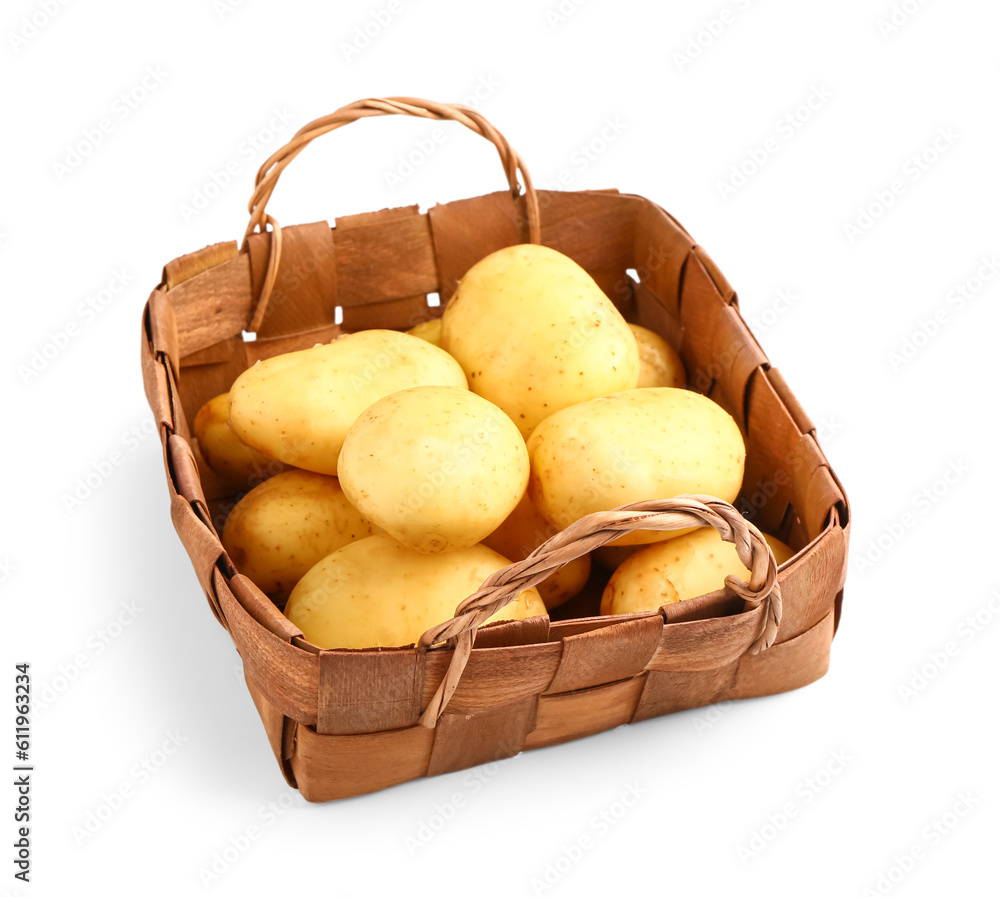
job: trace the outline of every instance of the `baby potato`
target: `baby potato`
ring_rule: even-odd
[[[239,439],[266,455],[296,467],[331,475],[337,473],[337,460],[349,427],[363,410],[378,399],[402,389],[431,383],[467,389],[466,377],[457,362],[444,351],[417,337],[391,330],[367,330],[351,334],[327,344],[271,357],[254,365],[238,377],[230,391],[229,422]]]
[[[730,415],[709,398],[686,390],[665,387],[628,390],[566,407],[542,422],[527,441],[532,470],[528,491],[539,512],[560,529],[591,512],[610,510],[624,504],[647,499],[670,498],[686,493],[709,494],[731,502],[738,494],[743,477],[745,449],[741,433]],[[636,545],[673,538],[688,530],[665,532],[638,530],[614,540],[614,545]]]
[[[229,393],[222,393],[209,400],[197,412],[194,422],[193,429],[203,457],[213,471],[240,489],[250,488],[283,469],[283,465],[256,451],[241,441],[229,427]]]
[[[657,333],[639,325],[630,323],[629,326],[636,339],[639,355],[639,371],[638,388],[655,387],[671,387],[680,388],[686,386],[686,374],[682,360],[676,351]]]
[[[441,337],[442,323],[440,318],[435,318],[418,324],[406,331],[409,334],[424,340],[440,348],[441,346]]]
[[[383,533],[347,545],[320,561],[301,578],[287,602],[284,613],[312,644],[322,648],[359,648],[400,646],[415,643],[427,628],[452,619],[459,603],[476,592],[488,576],[510,564],[508,560],[484,545],[476,545],[444,555],[419,553],[406,548]],[[536,589],[523,590],[515,599],[492,617],[491,621],[521,619],[545,614],[545,608]]]
[[[469,388],[506,411],[525,438],[541,421],[557,410],[604,394],[634,388],[638,382],[639,358],[637,343],[623,317],[586,271],[562,253],[541,245],[523,244],[500,249],[476,263],[464,276],[443,314],[441,346],[458,360],[469,379]]]
[[[526,493],[511,513],[497,529],[483,540],[484,544],[514,561],[522,560],[547,539],[560,531],[540,515]],[[551,610],[578,594],[587,582],[591,568],[590,555],[584,555],[567,564],[536,586],[547,609]]]
[[[468,390],[445,386],[422,386],[395,392],[366,408],[349,430],[340,455],[339,478],[346,494],[359,511],[407,547],[422,552],[456,551],[481,541],[502,523],[525,493],[529,470],[527,450],[517,428],[499,408]]]
[[[733,575],[747,582],[751,573],[740,561],[734,544],[723,541],[717,530],[711,527],[701,527],[677,538],[646,547],[629,557],[613,574],[602,595],[601,614],[620,614],[654,611],[663,605],[685,600],[723,588],[726,576]],[[780,540],[764,534],[779,566],[795,553]]]
[[[222,534],[222,543],[239,572],[247,576],[265,593],[280,598],[286,598],[298,580],[318,561],[346,544],[365,538],[381,531],[350,504],[336,478],[303,470],[291,470],[275,476],[248,492],[228,515]]]

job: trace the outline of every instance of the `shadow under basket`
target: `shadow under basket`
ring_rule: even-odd
[[[600,732],[627,723],[724,700],[772,694],[808,685],[826,673],[846,574],[849,514],[845,493],[817,443],[815,427],[740,317],[735,292],[706,254],[671,216],[648,199],[612,191],[531,191],[533,211],[522,196],[505,191],[435,206],[426,213],[409,206],[281,229],[280,259],[270,274],[269,303],[256,323],[256,340],[243,338],[269,274],[274,232],[252,233],[240,249],[235,242],[216,244],[170,262],[144,310],[141,372],[162,441],[172,519],[214,614],[231,636],[243,660],[246,681],[283,775],[307,800],[322,801],[371,792],[416,778],[457,770]],[[426,713],[456,653],[453,644],[365,650],[323,650],[311,645],[271,600],[235,568],[218,538],[226,514],[236,500],[200,461],[190,426],[198,409],[258,360],[371,327],[404,330],[442,313],[464,271],[491,251],[527,240],[533,215],[541,243],[568,255],[590,273],[627,320],[655,330],[678,350],[688,371],[689,387],[709,396],[733,416],[748,447],[743,490],[734,505],[753,525],[786,541],[797,553],[777,571],[781,612],[775,637],[764,650],[750,651],[762,628],[764,605],[747,603],[728,589],[643,614],[601,617],[597,603],[601,582],[568,608],[577,616],[556,620],[545,617],[481,627],[444,711],[428,725]]]

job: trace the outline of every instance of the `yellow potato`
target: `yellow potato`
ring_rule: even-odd
[[[683,387],[686,383],[686,375],[682,360],[676,351],[657,333],[639,325],[629,324],[637,343],[640,362],[638,388],[655,387]]]
[[[713,527],[701,527],[677,538],[646,547],[630,557],[615,571],[604,591],[601,604],[601,614],[620,614],[654,611],[663,605],[689,599],[724,588],[726,575],[734,575],[746,582],[751,574],[739,559],[734,544],[724,541]],[[771,536],[764,534],[779,566],[794,554],[788,546]]]
[[[613,394],[563,409],[541,423],[527,442],[531,463],[530,496],[541,514],[560,529],[591,512],[609,510],[627,503],[691,493],[712,495],[731,502],[737,497],[742,480],[746,452],[740,431],[730,415],[713,401],[697,393],[673,388],[641,388]],[[634,545],[674,538],[687,530],[668,533],[640,529],[615,540],[615,545]]]
[[[340,457],[339,476],[346,495],[362,513],[411,550],[427,552],[456,551],[481,541],[501,524],[525,493],[529,470],[527,450],[517,428],[499,408],[468,390],[442,386],[423,386],[396,392],[374,403],[359,416],[347,435]]]
[[[405,548],[384,533],[353,543],[326,557],[305,574],[293,590],[284,612],[312,644],[325,648],[358,648],[400,646],[414,643],[430,627],[451,619],[459,603],[476,592],[489,575],[509,565],[508,560],[485,546],[477,545],[445,555],[418,553]],[[492,617],[490,621],[528,618],[546,613],[536,589],[528,589]]]
[[[514,561],[522,560],[543,542],[560,531],[546,520],[538,512],[526,494],[502,524],[492,533],[482,540],[484,544]],[[547,608],[551,610],[578,594],[588,580],[591,566],[589,555],[584,555],[567,564],[536,586]]]
[[[251,488],[270,476],[281,471],[284,466],[246,445],[235,434],[228,424],[229,393],[223,393],[206,402],[198,411],[194,421],[193,429],[203,457],[214,472],[241,489]]]
[[[517,425],[525,439],[542,420],[562,408],[611,392],[634,388],[638,382],[639,360],[637,343],[622,316],[586,271],[566,256],[550,248],[530,243],[503,248],[483,258],[465,274],[443,314],[441,346],[457,359],[468,376],[470,389],[502,408]]]
[[[268,456],[300,468],[335,476],[338,457],[348,430],[359,414],[375,401],[398,390],[426,384],[439,384],[465,389],[468,383],[458,363],[442,350],[417,337],[390,330],[366,330],[343,337],[334,342],[269,358],[251,367],[238,378],[230,390],[229,421],[235,433],[244,442]]]
[[[591,552],[591,556],[606,570],[614,571],[633,554],[642,549],[643,545],[621,545],[613,543],[605,545]]]
[[[440,317],[419,323],[405,332],[422,339],[437,347],[441,347],[441,335],[442,323]]]
[[[381,531],[351,505],[335,477],[299,470],[291,470],[277,475],[253,489],[242,498],[228,515],[222,534],[222,543],[239,572],[247,576],[264,592],[275,596],[286,597],[302,575],[320,560],[348,543],[362,539]]]

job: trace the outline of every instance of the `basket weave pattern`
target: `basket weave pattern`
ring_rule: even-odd
[[[520,160],[498,133],[470,110],[404,98],[357,103],[307,126],[260,169],[245,243],[219,243],[169,262],[143,313],[141,356],[144,387],[162,439],[171,516],[210,606],[242,656],[248,687],[285,778],[311,801],[340,798],[501,758],[671,712],[723,700],[775,693],[806,685],[826,673],[846,571],[849,511],[845,494],[817,443],[814,426],[740,317],[735,293],[709,257],[671,216],[647,199],[614,191],[535,192]],[[692,385],[731,413],[748,444],[744,488],[736,504],[749,515],[750,527],[724,503],[702,496],[688,504],[643,503],[554,539],[464,603],[464,612],[427,633],[419,646],[360,650],[317,649],[228,558],[217,535],[234,500],[200,460],[189,426],[198,408],[258,360],[373,326],[402,330],[440,314],[463,273],[488,252],[533,238],[570,256],[588,271],[627,318],[659,332],[680,351]],[[455,119],[496,143],[511,189],[420,210],[415,206],[281,228],[263,208],[283,167],[314,137],[362,116],[397,113]],[[544,617],[475,628],[498,591],[529,580],[617,535],[613,527],[652,526],[650,514],[680,515],[672,528],[692,525],[690,512],[734,541],[752,573],[750,584],[728,581],[727,589],[644,614],[554,620]],[[775,576],[773,558],[754,528],[773,533],[799,551]],[[427,307],[429,293],[440,294],[441,307]],[[248,323],[258,339],[243,341]]]

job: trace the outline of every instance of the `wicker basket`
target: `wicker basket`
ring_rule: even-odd
[[[219,243],[169,262],[143,313],[142,368],[146,393],[163,442],[171,515],[212,609],[242,656],[248,687],[286,780],[310,800],[321,801],[370,792],[415,778],[460,769],[667,713],[724,700],[775,693],[806,685],[826,673],[846,572],[849,511],[845,494],[816,442],[814,426],[740,317],[735,293],[710,259],[673,218],[647,199],[614,191],[535,191],[520,159],[492,126],[471,109],[409,98],[360,101],[306,126],[259,171],[245,243]],[[530,238],[557,249],[583,265],[627,318],[659,332],[680,351],[693,385],[733,415],[747,443],[746,473],[737,508],[705,496],[645,503],[580,520],[523,561],[496,575],[416,647],[324,651],[308,643],[268,597],[233,567],[217,536],[235,499],[200,460],[189,426],[198,408],[258,360],[371,327],[403,329],[441,313],[461,275],[484,254]],[[399,114],[458,121],[495,143],[510,190],[436,206],[423,215],[415,206],[385,210],[283,229],[264,211],[282,169],[315,137],[365,116]],[[749,584],[728,580],[726,589],[644,615],[598,616],[601,579],[550,617],[478,627],[494,608],[567,561],[630,529],[712,525],[736,545],[752,574]],[[798,551],[779,571],[756,527],[777,535]],[[431,293],[439,293],[441,306],[429,307]]]

